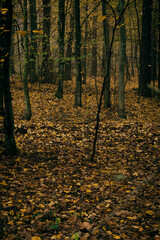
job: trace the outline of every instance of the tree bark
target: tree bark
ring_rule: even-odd
[[[160,90],[160,0],[158,4],[159,5],[158,8],[158,24],[159,22],[158,27],[158,32],[159,36],[157,37],[159,37],[158,50],[158,87]]]
[[[120,22],[120,48],[119,65],[119,73],[118,90],[118,113],[121,118],[126,118],[125,107],[125,92],[124,75],[125,60],[126,56],[126,33],[125,28],[124,15],[123,15]],[[119,4],[118,9],[119,15],[121,15],[123,11],[124,7],[124,0],[119,0]]]
[[[72,59],[71,61],[72,53],[72,44],[73,40],[74,28],[74,8],[73,6],[71,10],[70,21],[70,31],[68,35],[67,47],[66,54],[65,69],[65,70],[64,76],[65,80],[72,80],[72,76],[71,72],[72,66]]]
[[[37,49],[37,32],[36,34],[37,28],[37,19],[36,4],[36,0],[29,0],[30,13],[31,31],[31,40],[30,51],[29,62],[29,66],[30,82],[36,82],[37,80],[36,67]]]
[[[154,86],[157,79],[157,49],[158,37],[157,33],[158,25],[158,21],[157,16],[158,18],[158,12],[157,3],[154,2],[153,6],[152,23],[152,28],[151,26],[152,30],[150,31],[152,31],[151,48],[151,78],[153,82],[153,84]]]
[[[27,24],[28,26],[27,20],[28,16],[27,11],[27,0],[23,0],[23,14],[24,20],[23,25],[23,29],[25,33],[24,40],[24,50],[25,54],[24,59],[25,57],[24,64],[23,81],[24,94],[25,102],[25,112],[24,117],[26,120],[30,120],[31,118],[32,113],[31,112],[31,107],[29,95],[28,80],[28,35]]]
[[[7,9],[6,13],[4,14],[3,15],[0,9],[0,36],[1,34],[0,43],[1,54],[0,59],[0,79],[1,99],[1,101],[3,96],[4,98],[5,109],[3,109],[3,104],[1,107],[5,117],[4,125],[5,131],[5,149],[6,147],[8,153],[16,153],[17,151],[16,145],[14,137],[14,121],[12,108],[12,104],[10,88],[10,73],[9,68],[10,68],[9,64],[10,60],[11,35],[12,23],[12,1],[10,0],[7,0],[3,1],[1,6],[3,9]]]
[[[51,0],[43,0],[43,36],[42,43],[43,53],[42,70],[42,82],[47,82],[47,83],[51,82],[51,67],[50,54],[51,56],[50,49],[50,38],[51,20]]]
[[[14,40],[15,30],[15,26],[13,25],[13,21],[12,24],[12,30],[11,39],[11,43],[10,58],[10,72],[11,74],[15,74],[16,72],[15,68],[14,59],[15,45]]]
[[[109,71],[108,75],[107,73],[107,68],[108,64],[109,50],[109,29],[106,13],[106,4],[105,0],[103,0],[102,3],[102,16],[106,17],[105,18],[103,21],[103,25],[104,39],[104,62],[105,76],[107,75],[107,78],[105,83],[104,96],[104,106],[105,108],[109,108],[111,107],[110,90],[110,68]]]
[[[139,96],[150,97],[151,97],[151,89],[146,86],[151,83],[151,32],[152,12],[152,0],[143,0],[142,15],[142,32],[140,48],[140,69],[139,88]]]
[[[87,65],[86,67],[87,61],[87,49],[88,33],[88,21],[86,18],[85,25],[85,34],[83,48],[83,52],[84,56],[83,60],[82,64],[83,62],[83,84],[86,84],[87,70]],[[88,0],[86,0],[85,13],[87,18],[88,6]]]
[[[82,106],[81,99],[81,95],[82,89],[81,91],[82,85],[81,67],[81,37],[80,20],[80,7],[79,0],[75,0],[75,48],[76,66],[76,81],[75,98],[75,102],[74,106],[77,107],[77,106],[81,107]]]
[[[63,96],[63,89],[64,71],[64,42],[65,24],[65,1],[63,0],[59,0],[59,17],[58,24],[59,42],[59,72],[58,87],[57,92],[55,96],[59,98],[62,98]]]
[[[91,71],[91,75],[95,77],[96,77],[97,73],[97,16],[93,16],[93,22],[92,27],[93,25],[92,30],[93,28],[92,40],[93,38],[92,47],[92,58]]]

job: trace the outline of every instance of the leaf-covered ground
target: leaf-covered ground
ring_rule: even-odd
[[[13,81],[11,85],[15,123],[15,136],[19,152],[15,157],[2,155],[0,163],[0,214],[0,239],[10,240],[15,239],[39,240],[56,239],[94,240],[99,239],[160,240],[159,188],[160,184],[159,176],[160,146],[160,102],[155,99],[141,99],[137,104],[137,86],[132,82],[127,83],[126,102],[126,109],[127,119],[119,119],[117,112],[117,106],[116,91],[112,91],[112,108],[107,110],[103,109],[100,116],[101,120],[95,162],[90,162],[95,128],[95,121],[97,110],[97,90],[100,94],[100,80],[95,84],[94,80],[89,79],[87,85],[83,87],[83,108],[74,108],[74,82],[65,82],[64,100],[54,98],[56,86],[47,84],[39,86],[38,84],[30,85],[30,96],[32,107],[32,121],[23,121],[24,107],[24,101],[22,84]]]

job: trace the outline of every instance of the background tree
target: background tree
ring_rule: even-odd
[[[83,83],[86,84],[87,70],[87,65],[86,67],[87,61],[87,49],[88,33],[88,21],[87,17],[88,11],[88,0],[86,0],[85,7],[85,18],[86,16],[85,25],[85,31],[84,35],[85,34],[84,38],[83,49],[83,53],[84,55],[82,65],[83,63]]]
[[[106,8],[106,1],[104,0],[102,0],[102,16],[104,17],[103,22],[104,41],[104,69],[105,73],[104,75],[108,74],[106,80],[105,84],[104,97],[104,106],[105,108],[109,108],[111,107],[110,90],[110,69],[109,67],[109,72],[107,73],[108,60],[109,54],[109,28],[107,19]]]
[[[93,30],[92,37],[92,54],[91,69],[91,75],[95,77],[97,74],[97,16],[95,15],[93,16],[92,29]]]
[[[158,36],[159,40],[158,45],[158,87],[160,90],[160,0],[158,3]]]
[[[75,0],[75,48],[76,66],[76,82],[75,99],[75,106],[82,106],[81,100],[82,84],[81,66],[81,36],[80,19],[80,7],[79,0]]]
[[[63,89],[64,71],[64,42],[65,24],[65,1],[63,0],[59,0],[59,17],[58,24],[59,42],[59,70],[58,87],[56,95],[56,97],[61,98],[63,97]]]
[[[158,9],[157,2],[153,1],[153,5],[152,24],[151,29],[152,33],[151,46],[151,79],[153,82],[153,84],[154,86],[157,79],[157,46],[158,40],[158,36],[157,32],[158,34],[157,28],[158,30]]]
[[[71,80],[72,78],[71,70],[72,68],[71,63],[72,63],[71,59],[72,55],[72,46],[74,31],[74,8],[73,1],[71,1],[71,5],[70,22],[70,30],[68,34],[67,47],[66,53],[65,68],[65,74],[64,74],[65,76],[65,80]]]
[[[151,83],[151,36],[152,12],[152,0],[143,0],[142,17],[142,32],[140,48],[140,69],[139,88],[139,95],[142,96],[147,97],[151,97],[151,89],[146,86]]]
[[[51,82],[51,64],[50,59],[51,55],[50,48],[50,38],[51,20],[51,0],[43,0],[43,32],[42,47],[43,51],[42,62],[42,82]]]
[[[123,12],[124,8],[124,0],[119,0],[119,4],[118,9],[119,15],[121,16],[121,20],[119,24],[120,26],[120,48],[119,65],[119,73],[118,90],[118,113],[121,118],[126,118],[125,107],[125,92],[124,75],[124,71],[126,55],[126,36],[125,25]]]
[[[15,27],[13,19],[12,22],[13,20],[12,27],[12,32],[11,43],[10,58],[10,70],[11,74],[16,74],[15,65],[14,57],[15,51],[15,41],[14,37],[15,33]]]
[[[24,19],[23,24],[23,30],[25,34],[24,39],[24,53],[25,57],[24,64],[23,81],[24,94],[25,102],[25,112],[24,117],[26,120],[30,120],[31,118],[32,113],[31,112],[31,107],[29,95],[28,80],[28,29],[27,24],[28,26],[27,20],[28,16],[27,11],[27,0],[23,0],[23,15]]]
[[[5,133],[5,146],[8,152],[11,153],[15,153],[17,150],[15,141],[14,136],[14,121],[12,108],[12,104],[10,88],[10,73],[9,69],[10,55],[11,38],[12,20],[12,1],[10,0],[6,0],[2,2],[1,1],[0,10],[0,37],[1,35],[0,42],[0,49],[1,53],[0,60],[0,87],[1,91],[0,94],[1,98],[0,113],[3,114],[4,112],[5,119],[4,123]],[[5,106],[3,112],[3,97]]]
[[[30,78],[29,76],[30,82],[34,82],[37,81],[36,67],[37,49],[37,19],[36,4],[36,0],[29,0],[30,14],[31,32],[31,41],[30,48],[29,65],[29,70]]]

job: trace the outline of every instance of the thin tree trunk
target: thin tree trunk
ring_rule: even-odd
[[[24,58],[24,64],[23,81],[24,94],[25,102],[25,112],[24,117],[26,120],[30,120],[31,118],[31,107],[29,95],[28,82],[28,40],[27,21],[28,14],[27,13],[27,0],[23,0],[23,10],[24,22],[23,29],[26,34],[25,33],[24,40],[24,50],[25,54]]]
[[[76,66],[76,83],[75,98],[75,102],[74,106],[77,107],[77,106],[81,107],[82,106],[81,99],[82,84],[81,67],[81,37],[80,20],[80,5],[79,0],[75,0],[75,48]]]
[[[124,19],[124,14],[120,22],[120,48],[119,65],[119,73],[118,90],[118,113],[121,118],[126,118],[125,107],[125,92],[124,75],[125,60],[126,56],[126,35]],[[123,11],[124,7],[124,0],[120,0],[119,3],[118,10],[120,16]]]
[[[87,70],[87,65],[86,67],[87,61],[87,48],[88,32],[88,22],[86,18],[85,25],[85,34],[83,48],[84,57],[83,60],[83,84],[86,84]],[[85,13],[87,18],[88,10],[88,0],[86,0]]]
[[[65,24],[65,1],[63,0],[59,0],[59,19],[58,23],[59,41],[59,73],[58,86],[57,93],[54,95],[59,98],[63,98],[63,89],[64,71],[64,42]]]
[[[36,0],[29,0],[30,12],[31,28],[31,42],[30,51],[29,62],[29,66],[30,82],[35,82],[37,81],[36,66],[37,50],[37,32],[36,34],[37,28],[37,19],[36,4]]]
[[[74,28],[74,7],[72,6],[70,18],[70,31],[68,35],[67,49],[66,54],[65,70],[65,72],[64,76],[65,80],[72,80],[72,76],[71,72],[72,66],[72,59],[71,61],[72,53],[72,44],[73,40]]]
[[[104,54],[105,59],[104,61],[105,77],[107,73],[107,71],[106,73],[108,64],[109,50],[109,29],[106,13],[106,4],[105,0],[103,0],[102,3],[102,15],[106,18],[103,20],[103,24],[104,40],[104,48],[105,52],[104,50],[105,56]],[[110,90],[110,68],[109,71],[106,81],[104,93],[104,106],[105,108],[109,108],[111,107]]]
[[[51,20],[51,0],[43,0],[43,34],[42,45],[43,53],[42,70],[42,82],[47,82],[47,83],[51,82],[51,67],[50,54],[51,56],[50,49],[50,38]]]
[[[93,38],[92,47],[92,55],[91,70],[91,75],[95,77],[96,77],[97,73],[97,16],[93,16],[93,22],[92,26],[93,24],[92,30],[93,28],[92,40]]]
[[[130,18],[129,17],[130,29],[130,34],[129,32],[130,36],[130,44],[131,44],[130,49],[130,53],[131,63],[132,75],[134,78],[134,67],[133,52],[133,41],[132,26],[132,22]],[[129,11],[130,13],[132,12],[130,11]]]
[[[140,80],[140,71],[139,62],[137,58],[138,58],[137,56],[138,48],[139,45],[139,48],[140,51],[138,52],[141,52],[141,42],[140,29],[139,16],[137,7],[137,3],[136,1],[134,2],[136,13],[137,22],[138,32],[138,42],[135,37],[135,56],[136,64],[138,72],[138,77]],[[140,60],[140,57],[139,58]]]

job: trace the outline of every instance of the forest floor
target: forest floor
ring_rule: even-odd
[[[97,108],[97,90],[99,95],[100,79],[97,83],[97,89],[92,78],[83,87],[82,108],[74,108],[74,85],[72,81],[65,83],[63,100],[55,98],[55,85],[49,84],[36,84],[30,85],[30,96],[32,108],[32,121],[23,120],[24,106],[23,86],[20,82],[12,81],[11,85],[15,126],[15,137],[19,152],[16,156],[2,154],[0,164],[0,214],[0,239],[10,240],[14,239],[41,240],[53,239],[92,240],[100,239],[149,240],[160,240],[160,214],[159,207],[160,185],[159,174],[160,170],[158,166],[160,159],[160,102],[156,98],[148,99],[141,98],[137,103],[137,85],[132,81],[126,84],[126,109],[127,119],[119,119],[117,112],[116,91],[112,91],[112,107],[108,109],[102,109],[100,117],[100,126],[97,145],[97,149],[94,162],[90,162],[94,138]]]

